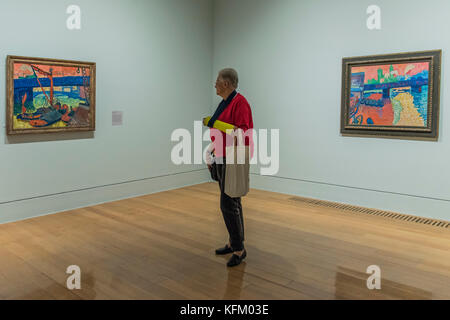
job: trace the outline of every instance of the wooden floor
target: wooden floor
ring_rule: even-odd
[[[0,298],[5,299],[450,299],[450,229],[429,226],[343,211],[289,200],[291,196],[253,189],[243,200],[247,256],[245,262],[234,268],[225,267],[229,256],[214,256],[214,249],[225,244],[228,238],[219,206],[219,191],[216,183],[208,183],[175,190],[95,206],[8,224],[0,225]],[[68,265],[78,265],[81,269],[81,290],[70,291],[66,287]],[[381,267],[381,290],[369,290],[366,285],[367,277],[366,270],[371,264]]]

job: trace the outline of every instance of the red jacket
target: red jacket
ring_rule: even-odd
[[[244,133],[249,135],[245,137],[245,145],[250,146],[250,156],[252,159],[254,146],[253,141],[253,124],[251,107],[245,97],[238,93],[218,118],[218,120],[234,125],[237,127],[242,129]],[[231,146],[233,141],[229,138],[232,136],[212,127],[210,133],[211,141],[213,141],[215,151],[214,152],[216,157],[225,157],[225,151],[227,145]],[[223,143],[215,140],[216,136],[221,135]]]

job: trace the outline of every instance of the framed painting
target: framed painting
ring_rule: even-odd
[[[342,78],[341,127],[341,133],[345,135],[398,137],[427,140],[438,140],[441,56],[441,50],[428,51],[394,54],[344,58],[342,64],[343,71]]]
[[[11,135],[20,134],[31,134],[76,131],[95,131],[95,81],[96,63],[86,62],[14,56],[7,56],[7,99],[6,118],[7,134]]]

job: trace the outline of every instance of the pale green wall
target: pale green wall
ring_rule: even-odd
[[[255,128],[280,128],[280,170],[276,177],[261,177],[255,174],[251,176],[252,186],[271,190],[360,205],[450,220],[450,172],[447,167],[450,157],[449,125],[450,115],[446,107],[448,89],[445,84],[450,71],[447,64],[450,42],[446,36],[450,30],[450,1],[364,0],[216,0],[214,10],[215,18],[213,74],[222,67],[233,66],[240,72],[241,90],[252,104]],[[428,142],[374,138],[341,137],[340,132],[341,62],[343,57],[426,50],[443,49],[441,89],[440,137],[438,142]],[[382,30],[370,32],[366,27],[366,8],[374,3],[381,7]],[[251,171],[257,173],[257,167]]]
[[[206,181],[208,176],[204,166],[174,166],[170,160],[170,151],[173,145],[170,136],[174,128],[186,128],[193,132],[193,121],[208,113],[211,104],[212,42],[212,3],[208,0],[122,0],[118,1],[100,0],[90,1],[29,0],[25,1],[0,1],[0,119],[2,126],[0,133],[0,222],[9,221],[172,188]],[[5,62],[7,54],[14,55],[92,61],[97,63],[97,131],[93,134],[72,134],[49,136],[8,138],[5,134]],[[66,27],[66,7],[74,3],[81,7],[82,27],[81,31],[69,31]],[[124,126],[116,127],[111,126],[111,112],[115,110],[124,110]]]

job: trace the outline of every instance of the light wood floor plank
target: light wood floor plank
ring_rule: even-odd
[[[450,229],[396,220],[295,201],[288,195],[253,189],[243,200],[245,233],[248,256],[244,263],[234,268],[226,268],[228,256],[214,256],[214,249],[225,244],[228,237],[219,206],[219,191],[217,183],[206,183],[174,190],[89,207],[7,224],[0,225],[0,299],[258,299],[450,299]],[[381,267],[382,290],[368,290],[366,284],[367,279],[366,268],[372,264]],[[66,268],[70,265],[78,265],[81,269],[82,290],[68,290]]]

